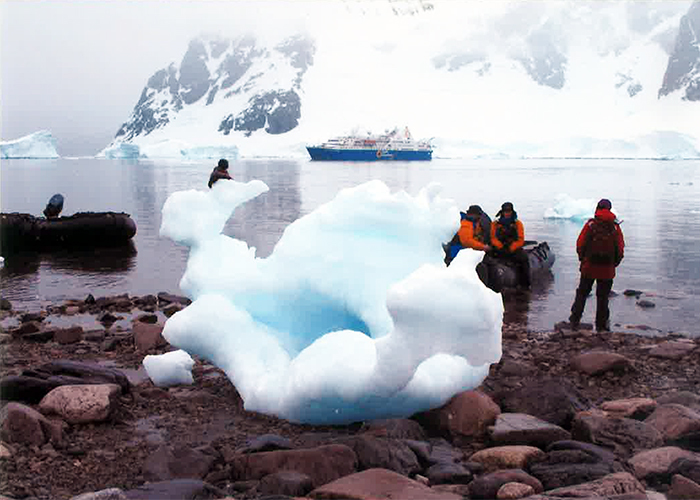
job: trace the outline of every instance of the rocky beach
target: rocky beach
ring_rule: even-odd
[[[604,498],[624,500],[700,498],[700,337],[632,333],[624,325],[615,325],[612,332],[599,334],[588,328],[573,332],[563,322],[548,331],[531,331],[514,321],[503,326],[503,355],[479,388],[458,394],[440,408],[405,418],[360,422],[343,426],[302,425],[245,410],[235,387],[219,368],[195,357],[194,384],[160,388],[153,385],[142,366],[144,356],[174,350],[160,334],[166,319],[189,304],[188,299],[167,293],[153,295],[82,298],[48,306],[40,312],[23,312],[4,299],[0,305],[2,369],[1,377],[0,499],[270,499],[299,498],[375,500],[380,499],[509,499]]]

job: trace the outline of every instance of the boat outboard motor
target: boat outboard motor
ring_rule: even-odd
[[[58,217],[63,208],[64,198],[61,194],[54,194],[50,199],[43,212],[46,218],[54,218]]]

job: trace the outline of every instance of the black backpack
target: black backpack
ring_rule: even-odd
[[[593,220],[589,227],[582,255],[584,259],[593,264],[598,265],[618,265],[621,259],[617,241],[617,232],[616,223],[609,221]]]

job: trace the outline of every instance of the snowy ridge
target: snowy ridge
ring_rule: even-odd
[[[241,33],[229,39],[213,38],[193,40],[179,65],[174,63],[151,76],[131,116],[101,155],[114,151],[125,154],[122,143],[138,146],[138,156],[188,156],[203,146],[213,155],[234,150],[243,157],[274,156],[308,157],[304,146],[358,130],[376,132],[408,125],[417,138],[434,137],[435,157],[557,157],[700,158],[700,132],[696,124],[700,106],[700,52],[696,28],[700,26],[700,2],[499,2],[491,4],[464,2],[389,1],[385,2],[329,2],[315,12],[306,12],[306,26],[293,36],[263,37]]]

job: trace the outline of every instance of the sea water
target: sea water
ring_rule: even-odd
[[[609,198],[622,223],[626,244],[625,259],[618,269],[613,289],[618,294],[611,299],[612,321],[616,330],[660,334],[674,332],[700,337],[700,160],[534,159],[435,159],[430,162],[315,162],[304,159],[256,159],[233,161],[229,170],[238,181],[262,179],[271,191],[237,209],[224,231],[256,247],[258,256],[269,256],[287,225],[333,198],[339,190],[378,178],[394,190],[404,190],[413,195],[430,182],[439,182],[444,186],[443,195],[452,198],[462,210],[477,203],[493,217],[504,201],[512,201],[525,227],[526,240],[546,241],[557,257],[551,274],[528,295],[506,304],[506,321],[517,321],[534,330],[551,329],[555,322],[567,319],[579,276],[575,242],[584,221],[545,219],[545,211],[556,204],[557,195],[564,194],[575,200]],[[61,158],[56,160],[6,160],[0,166],[0,211],[40,215],[50,197],[57,192],[65,197],[63,216],[82,211],[110,211],[130,213],[139,228],[129,248],[8,255],[0,272],[0,294],[20,310],[35,310],[63,300],[117,294],[144,295],[166,291],[179,294],[179,281],[186,267],[187,249],[159,236],[162,205],[172,192],[188,189],[204,189],[215,160],[190,162]],[[637,298],[624,296],[623,290],[636,289],[656,307],[640,308]],[[594,299],[589,301],[582,321],[592,321],[595,308]]]

